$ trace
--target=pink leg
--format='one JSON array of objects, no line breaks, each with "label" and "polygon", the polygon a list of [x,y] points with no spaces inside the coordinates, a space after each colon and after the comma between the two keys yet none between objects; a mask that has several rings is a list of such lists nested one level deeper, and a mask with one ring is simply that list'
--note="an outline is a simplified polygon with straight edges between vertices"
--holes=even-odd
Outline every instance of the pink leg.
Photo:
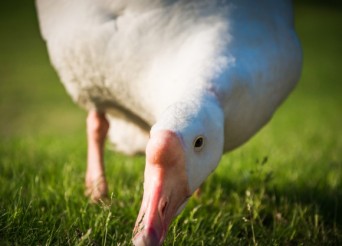
[{"label": "pink leg", "polygon": [[105,139],[109,128],[109,123],[105,117],[106,114],[95,111],[89,111],[87,119],[87,128],[88,150],[87,160],[86,183],[86,194],[92,201],[96,202],[103,198],[107,197],[107,184],[105,176],[104,163],[103,155]]}]

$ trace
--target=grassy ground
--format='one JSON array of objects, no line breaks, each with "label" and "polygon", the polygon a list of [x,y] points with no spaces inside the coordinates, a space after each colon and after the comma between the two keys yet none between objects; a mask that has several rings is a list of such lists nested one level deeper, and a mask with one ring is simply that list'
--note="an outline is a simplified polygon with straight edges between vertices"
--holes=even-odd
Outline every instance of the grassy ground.
[{"label": "grassy ground", "polygon": [[[165,245],[342,245],[342,118],[341,114],[342,100],[341,66],[340,57],[342,53],[341,8],[335,8],[324,5],[296,5],[297,28],[303,44],[305,61],[302,79],[295,91],[277,113],[271,123],[243,147],[223,157],[219,167],[204,185],[202,195],[191,200],[183,213],[172,224]],[[83,179],[85,168],[85,113],[70,101],[49,64],[44,45],[39,35],[33,4],[29,1],[13,1],[10,6],[2,6],[0,18],[0,185],[0,245],[130,245],[131,233],[141,201],[144,161],[143,157],[130,158],[111,152],[106,153],[107,169],[112,206],[92,205],[83,197]]]}]

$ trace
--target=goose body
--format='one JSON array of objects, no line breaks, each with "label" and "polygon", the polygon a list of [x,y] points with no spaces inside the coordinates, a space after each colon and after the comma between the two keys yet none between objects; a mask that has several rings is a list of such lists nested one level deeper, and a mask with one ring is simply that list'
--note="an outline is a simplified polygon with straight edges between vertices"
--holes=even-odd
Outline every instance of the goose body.
[{"label": "goose body", "polygon": [[[167,218],[162,230],[157,229],[156,236],[150,236],[149,232],[140,232],[140,221],[136,226],[138,230],[135,243],[141,245],[152,245],[161,243],[170,220],[188,197],[215,168],[222,154],[241,145],[267,123],[276,109],[292,90],[299,79],[301,67],[301,50],[294,28],[291,2],[286,0],[264,0],[260,1],[244,0],[209,1],[163,0],[115,0],[36,0],[42,35],[46,41],[51,61],[69,94],[75,102],[89,111],[104,113],[110,124],[109,137],[117,149],[129,154],[146,151],[145,188],[144,199],[139,217],[143,216],[149,208],[149,199],[156,185],[146,181],[150,175],[158,176],[153,168],[156,164],[168,167],[170,161],[169,152],[179,152],[184,174],[181,179],[186,188],[174,209]],[[197,150],[194,142],[199,137],[206,143]],[[180,176],[169,171],[171,177],[162,180],[176,179]]]}]

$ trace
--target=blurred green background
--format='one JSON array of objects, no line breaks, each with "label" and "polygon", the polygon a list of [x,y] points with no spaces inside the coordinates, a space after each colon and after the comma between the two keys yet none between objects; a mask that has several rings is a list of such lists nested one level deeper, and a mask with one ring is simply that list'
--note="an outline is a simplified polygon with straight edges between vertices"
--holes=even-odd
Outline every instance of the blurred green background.
[{"label": "blurred green background", "polygon": [[1,32],[0,43],[0,138],[8,138],[30,136],[36,136],[40,134],[56,134],[67,135],[84,127],[84,112],[80,110],[69,99],[50,64],[45,45],[40,35],[35,9],[33,1],[12,1],[10,2],[1,2],[0,19],[0,28]]},{"label": "blurred green background", "polygon": [[[295,1],[296,28],[302,43],[304,55],[304,65],[301,79],[297,87],[267,126],[243,147],[224,157],[218,169],[210,179],[208,186],[215,185],[217,194],[223,197],[220,201],[223,205],[224,193],[233,196],[232,189],[244,195],[244,190],[253,188],[253,176],[250,172],[258,162],[256,158],[269,157],[270,163],[265,169],[272,172],[272,185],[265,184],[266,188],[279,195],[282,209],[286,210],[289,204],[296,213],[299,204],[305,204],[302,210],[308,209],[308,219],[317,215],[323,217],[323,225],[335,237],[341,239],[341,230],[335,229],[342,227],[342,85],[341,77],[342,73],[341,59],[342,51],[342,1],[308,1]],[[10,192],[18,190],[20,186],[28,186],[34,183],[29,175],[31,170],[39,172],[40,167],[23,166],[24,161],[14,156],[19,155],[31,158],[29,163],[33,164],[38,159],[37,166],[47,163],[61,164],[57,168],[69,168],[75,161],[77,173],[85,167],[82,159],[85,155],[85,121],[86,113],[73,103],[65,91],[50,64],[45,45],[40,35],[33,1],[22,1],[0,2],[0,187],[0,210],[3,198],[11,196]],[[126,165],[118,167],[123,170],[123,175],[111,173],[113,182],[119,178],[130,179],[126,173],[132,172],[131,180],[139,176],[138,182],[142,182],[143,159],[115,158]],[[140,200],[135,198],[134,212],[130,212],[131,226]],[[43,190],[53,178],[49,176],[39,189]],[[37,177],[42,179],[51,172],[42,171]],[[28,201],[35,193],[35,187],[28,191]],[[10,211],[11,200],[0,211]],[[135,160],[140,164],[136,170],[128,170],[134,166]],[[76,177],[78,182],[83,182],[83,173]],[[74,177],[64,177],[72,184]],[[80,185],[70,191],[83,189]],[[10,165],[14,160],[18,160],[15,166]],[[58,192],[64,194],[63,186]],[[50,188],[58,185],[51,182]],[[125,203],[130,204],[129,195]],[[16,179],[11,183],[12,175]],[[117,189],[115,185],[109,189]],[[324,238],[325,234],[317,234]],[[305,241],[306,235],[300,240]],[[22,141],[26,144],[16,144]],[[301,223],[293,225],[300,227]],[[308,226],[308,231],[314,230]],[[287,200],[294,200],[291,204]],[[123,231],[130,231],[122,227]],[[69,163],[63,167],[64,162]],[[306,221],[304,225],[311,224]],[[51,173],[56,173],[52,168]]]}]

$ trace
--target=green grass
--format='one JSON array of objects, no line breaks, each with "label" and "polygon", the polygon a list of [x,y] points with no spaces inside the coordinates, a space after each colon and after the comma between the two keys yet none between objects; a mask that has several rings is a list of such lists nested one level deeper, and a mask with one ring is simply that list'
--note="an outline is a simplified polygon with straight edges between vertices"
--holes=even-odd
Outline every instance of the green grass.
[{"label": "green grass", "polygon": [[[272,121],[245,146],[224,156],[218,168],[203,186],[201,197],[191,199],[185,210],[171,225],[165,245],[342,245],[342,92],[340,55],[342,54],[341,8],[307,3],[296,5],[296,25],[303,44],[305,62],[301,81],[294,92],[275,115]],[[33,4],[29,1],[15,1],[1,8],[0,23],[0,190],[0,245],[129,245],[136,216],[141,202],[144,162],[144,157],[127,157],[108,151],[106,155],[106,164],[112,206],[90,204],[83,194],[86,149],[85,138],[85,113],[72,103],[57,78],[49,63],[44,44],[40,37]]]}]

